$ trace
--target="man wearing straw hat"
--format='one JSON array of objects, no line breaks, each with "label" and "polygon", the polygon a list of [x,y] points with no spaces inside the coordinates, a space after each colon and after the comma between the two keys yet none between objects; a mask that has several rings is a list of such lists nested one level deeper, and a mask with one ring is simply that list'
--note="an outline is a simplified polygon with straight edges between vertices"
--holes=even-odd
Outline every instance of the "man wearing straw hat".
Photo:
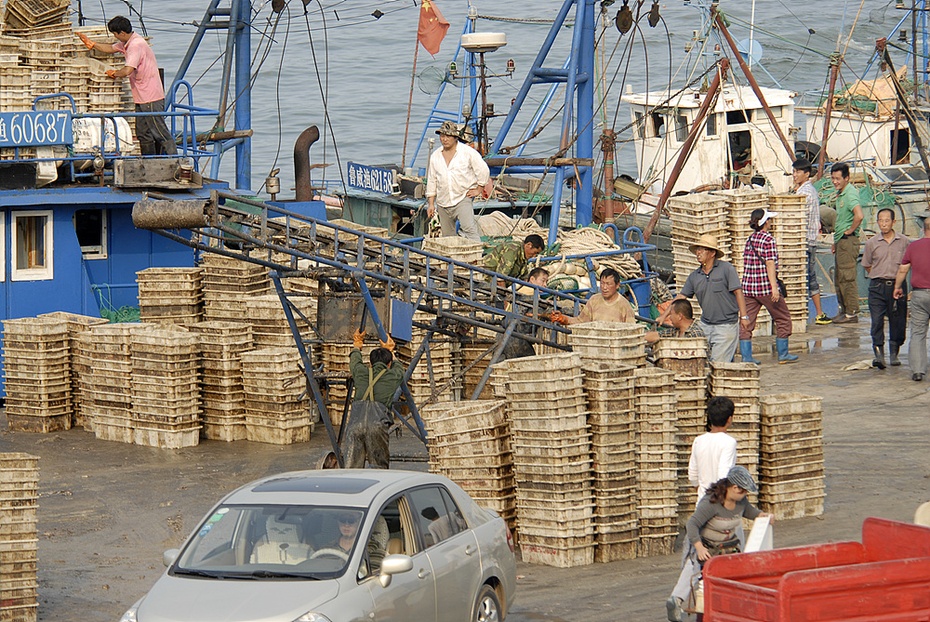
[{"label": "man wearing straw hat", "polygon": [[[716,362],[731,362],[737,349],[740,323],[748,327],[749,319],[740,279],[735,269],[730,263],[720,260],[723,255],[714,236],[705,233],[690,248],[701,265],[690,274],[679,291],[676,299],[696,297],[702,311],[699,325],[707,337],[710,351],[709,360]],[[659,325],[665,323],[672,305],[658,318]]]}]

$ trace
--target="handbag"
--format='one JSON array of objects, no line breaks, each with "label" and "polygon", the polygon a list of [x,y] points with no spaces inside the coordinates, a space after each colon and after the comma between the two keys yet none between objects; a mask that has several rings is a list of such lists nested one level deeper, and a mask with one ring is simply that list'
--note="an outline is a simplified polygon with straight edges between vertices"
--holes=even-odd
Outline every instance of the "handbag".
[{"label": "handbag", "polygon": [[[778,277],[776,272],[776,284],[779,292],[782,298],[786,298],[787,294],[787,289],[785,283]],[[763,260],[755,248],[754,244],[750,242],[750,246],[758,259]],[[764,259],[763,264],[764,266]]]}]

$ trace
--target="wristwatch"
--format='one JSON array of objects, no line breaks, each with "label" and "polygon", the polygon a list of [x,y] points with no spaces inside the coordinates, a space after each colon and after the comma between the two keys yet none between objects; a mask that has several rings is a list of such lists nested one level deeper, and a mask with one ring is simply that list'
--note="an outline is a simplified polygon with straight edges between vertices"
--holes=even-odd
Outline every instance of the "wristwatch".
[{"label": "wristwatch", "polygon": [[741,316],[740,319],[749,321],[749,316],[747,315],[743,315],[745,316]]}]

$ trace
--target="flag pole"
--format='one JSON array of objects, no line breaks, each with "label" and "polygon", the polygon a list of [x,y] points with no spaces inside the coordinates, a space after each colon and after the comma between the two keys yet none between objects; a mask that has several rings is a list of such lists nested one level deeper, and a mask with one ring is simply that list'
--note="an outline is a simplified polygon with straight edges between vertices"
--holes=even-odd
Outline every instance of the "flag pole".
[{"label": "flag pole", "polygon": [[412,102],[416,76],[418,53],[420,47],[419,30],[415,42],[415,51],[413,61],[407,111],[403,144],[402,153],[402,167],[406,167],[406,151],[409,132],[409,128],[412,109]]}]

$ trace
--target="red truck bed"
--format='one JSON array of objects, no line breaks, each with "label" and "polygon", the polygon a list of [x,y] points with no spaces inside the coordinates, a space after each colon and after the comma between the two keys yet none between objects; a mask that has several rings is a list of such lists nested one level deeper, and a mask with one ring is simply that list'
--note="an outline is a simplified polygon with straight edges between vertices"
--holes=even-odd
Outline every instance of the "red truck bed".
[{"label": "red truck bed", "polygon": [[870,517],[864,521],[862,542],[844,542],[717,557],[710,560],[704,567],[704,609],[706,622],[814,622],[837,621],[901,622],[930,621],[930,528],[906,523]]}]

